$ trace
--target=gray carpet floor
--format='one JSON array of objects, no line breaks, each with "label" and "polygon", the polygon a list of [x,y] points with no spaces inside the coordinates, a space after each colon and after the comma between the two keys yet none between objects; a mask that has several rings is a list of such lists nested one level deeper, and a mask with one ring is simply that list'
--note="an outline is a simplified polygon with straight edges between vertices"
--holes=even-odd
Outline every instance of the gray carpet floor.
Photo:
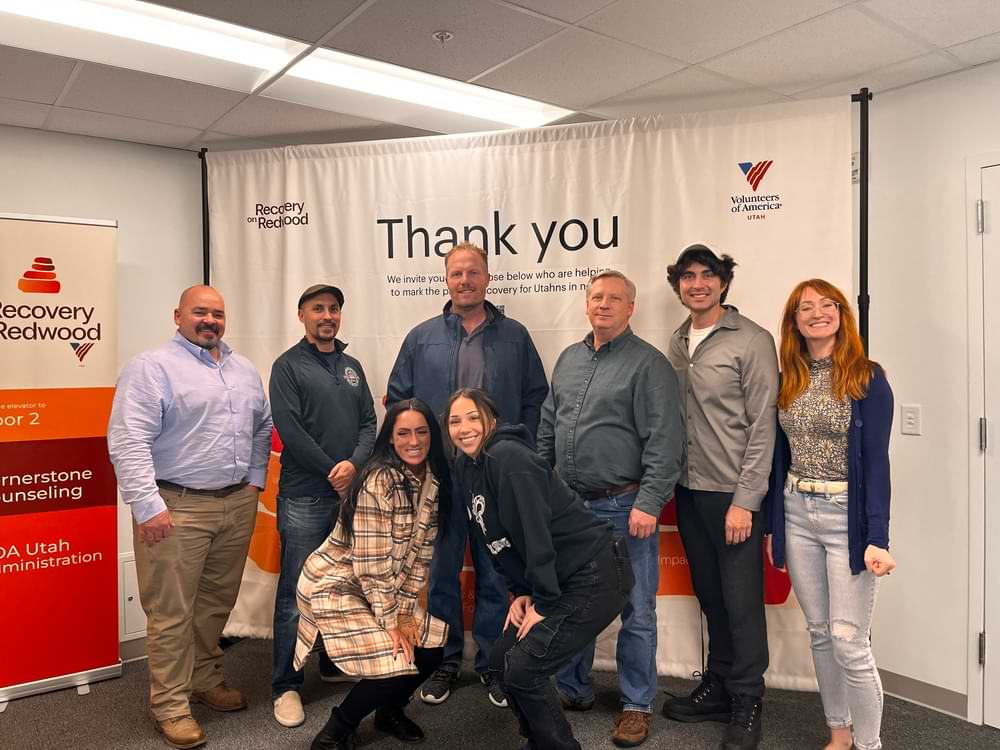
[{"label": "gray carpet floor", "polygon": [[[0,750],[162,750],[166,747],[146,716],[147,676],[145,660],[124,665],[124,677],[92,685],[90,695],[80,696],[72,689],[12,701],[0,718]],[[278,726],[271,715],[269,680],[271,651],[269,641],[244,640],[226,650],[227,683],[247,691],[251,707],[239,713],[221,714],[196,705],[193,712],[207,733],[212,750],[305,749],[349,686],[320,683],[314,664],[308,665],[304,694],[307,721],[295,730]],[[474,748],[516,749],[520,746],[514,718],[508,711],[493,707],[473,674],[466,673],[450,699],[441,706],[428,706],[416,699],[407,713],[424,728],[428,738],[423,747],[445,750],[470,750]],[[882,741],[886,749],[931,749],[976,750],[1000,747],[1000,731],[974,725],[892,698],[886,698]],[[820,750],[827,737],[817,694],[771,690],[765,699],[762,750]],[[597,704],[594,711],[569,716],[578,740],[585,749],[614,748],[608,739],[617,709],[614,674],[596,674]],[[680,724],[666,720],[658,713],[664,696],[660,693],[651,736],[643,747],[677,750],[717,748],[723,724]],[[369,718],[359,729],[359,746],[376,750],[401,750],[405,745],[374,731]],[[678,694],[689,691],[694,683],[677,679],[663,679],[660,687]]]}]

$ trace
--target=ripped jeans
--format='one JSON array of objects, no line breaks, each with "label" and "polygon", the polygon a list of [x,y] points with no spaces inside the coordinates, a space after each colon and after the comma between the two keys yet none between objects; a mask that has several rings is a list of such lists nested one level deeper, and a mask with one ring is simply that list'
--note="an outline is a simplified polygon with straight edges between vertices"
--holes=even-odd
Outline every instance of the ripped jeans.
[{"label": "ripped jeans", "polygon": [[847,494],[815,494],[796,491],[785,485],[786,554],[788,570],[797,597],[806,619],[811,641],[812,654],[827,725],[832,728],[853,727],[854,743],[858,750],[877,750],[881,748],[880,731],[883,703],[883,690],[870,645],[870,626],[879,580],[866,570],[856,576],[851,573],[848,554]]}]

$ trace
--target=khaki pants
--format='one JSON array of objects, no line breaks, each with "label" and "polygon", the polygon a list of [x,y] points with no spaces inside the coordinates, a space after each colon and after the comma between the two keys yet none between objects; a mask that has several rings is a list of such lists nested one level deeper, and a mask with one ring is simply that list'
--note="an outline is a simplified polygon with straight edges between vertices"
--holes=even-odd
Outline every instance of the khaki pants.
[{"label": "khaki pants", "polygon": [[238,593],[256,517],[258,491],[250,485],[224,498],[160,490],[175,526],[167,539],[151,546],[139,541],[136,526],[133,521],[133,538],[140,600],[147,617],[147,648],[150,679],[150,711],[158,721],[190,714],[189,697],[191,692],[211,689],[222,682],[222,651],[217,645]]}]

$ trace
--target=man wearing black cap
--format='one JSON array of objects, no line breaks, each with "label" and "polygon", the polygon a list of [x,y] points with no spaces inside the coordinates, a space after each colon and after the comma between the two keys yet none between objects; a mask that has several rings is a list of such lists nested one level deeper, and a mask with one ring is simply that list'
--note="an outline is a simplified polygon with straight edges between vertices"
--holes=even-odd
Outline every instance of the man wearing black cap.
[{"label": "man wearing black cap", "polygon": [[677,525],[688,559],[694,591],[707,621],[709,638],[706,668],[701,673],[701,682],[690,695],[673,698],[664,705],[664,716],[683,722],[716,721],[729,723],[720,746],[723,750],[751,750],[758,747],[761,734],[762,699],[768,659],[761,548],[765,515],[759,511],[767,490],[776,432],[777,360],[772,334],[725,303],[733,278],[736,261],[701,244],[689,245],[668,269],[668,281],[691,315],[672,335],[668,356],[678,376],[688,446],[676,493]]},{"label": "man wearing black cap", "polygon": [[[359,361],[343,352],[347,344],[336,338],[340,326],[344,295],[338,287],[318,283],[305,290],[298,300],[298,317],[305,329],[304,338],[281,355],[273,364],[269,387],[274,423],[283,444],[277,506],[277,522],[281,543],[281,560],[274,614],[272,692],[275,719],[285,727],[299,726],[305,719],[300,696],[304,675],[292,667],[299,617],[296,599],[296,585],[306,558],[326,539],[335,525],[340,498],[347,491],[358,467],[369,457],[375,441],[376,417],[370,389]],[[340,673],[321,650],[320,659],[321,678],[336,681]]]}]

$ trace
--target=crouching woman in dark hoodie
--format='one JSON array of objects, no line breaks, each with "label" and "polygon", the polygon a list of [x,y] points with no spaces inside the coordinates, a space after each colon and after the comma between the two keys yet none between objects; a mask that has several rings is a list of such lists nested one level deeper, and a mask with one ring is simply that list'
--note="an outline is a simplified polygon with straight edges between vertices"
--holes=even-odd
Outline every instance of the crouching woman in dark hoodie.
[{"label": "crouching woman in dark hoodie", "polygon": [[446,414],[447,433],[459,453],[454,468],[455,486],[514,598],[509,609],[503,633],[490,654],[489,669],[503,689],[531,750],[580,750],[549,678],[615,619],[626,606],[634,580],[625,540],[613,538],[613,525],[598,518],[535,451],[533,437],[523,426],[497,426],[497,407],[484,391],[464,388],[452,395]]}]

